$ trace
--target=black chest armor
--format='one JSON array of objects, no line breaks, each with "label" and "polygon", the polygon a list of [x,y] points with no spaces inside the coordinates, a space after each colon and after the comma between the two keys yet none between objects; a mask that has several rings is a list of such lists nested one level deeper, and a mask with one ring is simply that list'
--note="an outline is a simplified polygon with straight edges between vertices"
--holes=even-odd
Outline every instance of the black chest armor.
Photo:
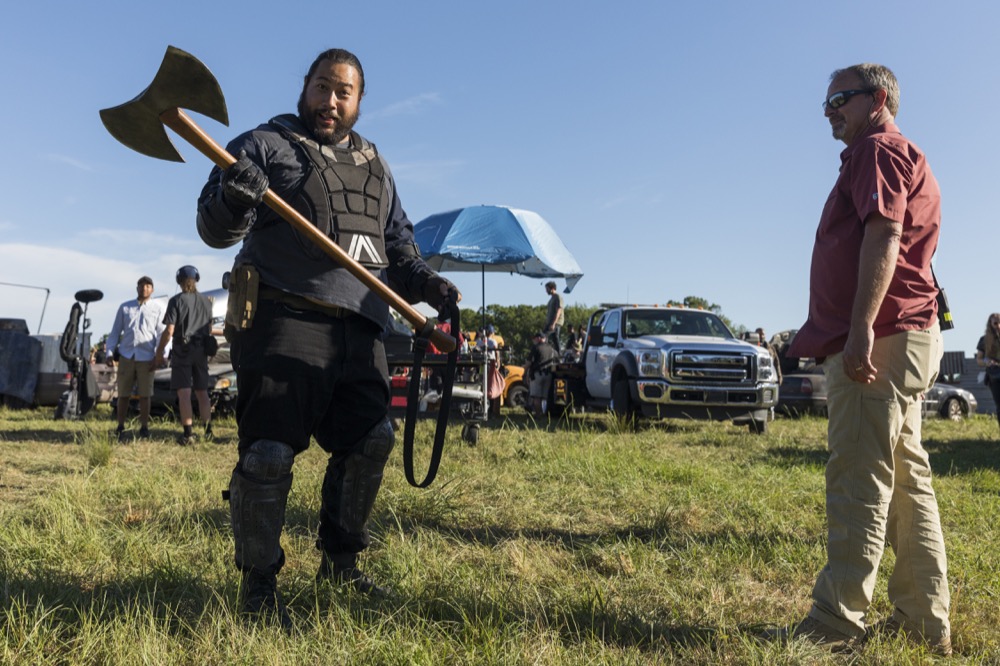
[{"label": "black chest armor", "polygon": [[[305,155],[308,167],[301,188],[288,200],[289,204],[341,247],[350,257],[369,269],[384,268],[389,265],[385,249],[384,228],[389,206],[384,169],[375,146],[356,133],[351,132],[349,148],[322,146],[302,133],[301,126],[296,116],[284,115],[269,121]],[[311,248],[314,252],[322,254],[318,248]]]}]

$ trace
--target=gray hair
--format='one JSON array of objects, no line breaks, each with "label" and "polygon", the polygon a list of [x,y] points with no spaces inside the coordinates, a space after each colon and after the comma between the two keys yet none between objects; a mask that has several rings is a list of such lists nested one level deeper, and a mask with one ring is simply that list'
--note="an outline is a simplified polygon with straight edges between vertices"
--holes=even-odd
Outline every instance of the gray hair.
[{"label": "gray hair", "polygon": [[874,90],[882,89],[887,92],[886,106],[893,117],[897,116],[900,95],[898,82],[893,72],[887,66],[871,63],[862,63],[834,71],[831,75],[831,81],[844,73],[853,73],[861,80],[864,88]]}]

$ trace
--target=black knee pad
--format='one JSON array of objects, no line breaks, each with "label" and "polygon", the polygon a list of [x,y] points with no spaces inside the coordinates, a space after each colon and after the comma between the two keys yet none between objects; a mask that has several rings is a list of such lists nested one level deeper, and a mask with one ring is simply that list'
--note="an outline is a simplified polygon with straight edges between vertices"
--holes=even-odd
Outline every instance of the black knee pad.
[{"label": "black knee pad", "polygon": [[356,446],[355,452],[349,455],[344,462],[344,475],[340,505],[339,521],[342,528],[351,533],[359,533],[363,531],[369,519],[383,476],[383,471],[390,453],[394,446],[394,432],[390,421],[387,417],[373,427]]},{"label": "black knee pad", "polygon": [[241,453],[238,466],[246,477],[252,479],[263,482],[276,481],[291,473],[295,452],[288,444],[272,440],[261,439],[254,442],[245,450]]},{"label": "black knee pad", "polygon": [[358,445],[355,451],[368,458],[385,463],[394,447],[394,430],[389,418],[385,418],[368,432]]},{"label": "black knee pad", "polygon": [[286,444],[270,440],[258,440],[241,454],[240,460],[232,474],[229,490],[229,498],[235,545],[235,558],[237,566],[242,570],[253,569],[266,573],[276,573],[284,560],[280,542],[280,534],[283,526],[288,495],[292,482],[291,470],[295,452]]}]

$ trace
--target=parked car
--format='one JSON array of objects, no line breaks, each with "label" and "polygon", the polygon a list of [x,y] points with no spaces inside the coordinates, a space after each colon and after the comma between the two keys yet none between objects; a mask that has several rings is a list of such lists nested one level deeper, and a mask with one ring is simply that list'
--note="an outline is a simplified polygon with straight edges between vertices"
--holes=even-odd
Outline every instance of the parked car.
[{"label": "parked car", "polygon": [[937,383],[924,394],[923,411],[923,417],[937,416],[956,421],[961,420],[975,413],[978,406],[975,396],[967,390],[945,384]]},{"label": "parked car", "polygon": [[[780,387],[778,411],[790,416],[806,414],[827,415],[827,391],[826,380],[821,368],[815,367],[786,374]],[[923,418],[938,417],[954,420],[960,420],[976,413],[978,405],[975,396],[969,391],[948,384],[936,383],[923,395],[922,414]]]},{"label": "parked car", "polygon": [[779,390],[779,398],[776,411],[789,416],[798,416],[806,414],[813,414],[823,416],[827,415],[827,398],[826,379],[820,366],[814,366],[810,368],[797,370],[784,374]]},{"label": "parked car", "polygon": [[[237,390],[236,373],[233,369],[230,360],[228,343],[222,342],[218,353],[210,361],[208,366],[209,382],[209,397],[215,417],[235,414]],[[151,414],[158,416],[178,413],[178,405],[176,391],[170,388],[171,368],[157,370],[154,374],[154,383],[151,401]],[[197,415],[197,400],[192,396],[194,412]],[[137,396],[133,396],[133,402],[137,402]]]}]

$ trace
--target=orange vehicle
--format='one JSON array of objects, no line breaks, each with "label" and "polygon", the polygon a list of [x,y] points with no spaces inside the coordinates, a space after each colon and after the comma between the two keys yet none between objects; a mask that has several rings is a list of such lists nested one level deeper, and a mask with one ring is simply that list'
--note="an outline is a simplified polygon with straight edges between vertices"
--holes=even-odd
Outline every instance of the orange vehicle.
[{"label": "orange vehicle", "polygon": [[528,383],[525,374],[524,367],[512,365],[508,365],[503,367],[506,372],[504,387],[501,397],[501,404],[505,406],[520,407],[526,407],[529,391]]}]

